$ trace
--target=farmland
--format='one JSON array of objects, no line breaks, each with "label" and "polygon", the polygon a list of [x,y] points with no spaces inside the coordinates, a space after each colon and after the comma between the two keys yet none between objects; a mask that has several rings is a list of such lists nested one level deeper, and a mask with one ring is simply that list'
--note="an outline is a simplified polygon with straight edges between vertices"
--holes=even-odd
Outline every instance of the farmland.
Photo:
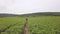
[{"label": "farmland", "polygon": [[[28,28],[29,26],[28,30],[29,28],[29,34],[60,34],[60,16],[37,16],[35,17],[28,17]],[[23,34],[23,30],[25,21],[25,17],[2,17],[4,18],[0,18],[0,34]]]},{"label": "farmland", "polygon": [[[24,18],[20,19],[22,18],[16,17],[6,17],[4,18],[0,18],[0,30],[1,34],[15,34],[19,33],[23,31],[23,27],[24,23],[23,20],[24,22]],[[4,30],[5,28],[5,32]]]},{"label": "farmland", "polygon": [[33,17],[29,18],[29,24],[30,34],[60,34],[60,16],[42,16],[40,17]]}]

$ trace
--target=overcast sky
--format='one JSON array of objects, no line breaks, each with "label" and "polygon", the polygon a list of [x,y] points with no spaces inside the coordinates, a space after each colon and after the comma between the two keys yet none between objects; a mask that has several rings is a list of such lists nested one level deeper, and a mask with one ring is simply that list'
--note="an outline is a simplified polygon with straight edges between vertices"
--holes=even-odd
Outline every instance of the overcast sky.
[{"label": "overcast sky", "polygon": [[27,13],[38,12],[60,12],[60,0],[0,0],[0,13],[8,13],[21,14]]}]

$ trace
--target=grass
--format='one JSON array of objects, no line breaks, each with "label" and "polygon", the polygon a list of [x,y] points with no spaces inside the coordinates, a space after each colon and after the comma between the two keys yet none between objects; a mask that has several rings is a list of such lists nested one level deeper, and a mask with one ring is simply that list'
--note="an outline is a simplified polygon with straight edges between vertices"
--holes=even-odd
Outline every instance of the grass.
[{"label": "grass", "polygon": [[[60,16],[38,16],[36,17],[31,17],[27,18],[30,20],[28,20],[29,32],[31,34],[60,34]],[[0,31],[5,29],[6,28],[10,25],[13,25],[9,28],[5,30],[7,31],[1,32],[1,34],[23,34],[23,30],[25,21],[25,17],[6,17],[4,18],[0,18]],[[15,25],[14,26],[14,24],[15,24]]]}]

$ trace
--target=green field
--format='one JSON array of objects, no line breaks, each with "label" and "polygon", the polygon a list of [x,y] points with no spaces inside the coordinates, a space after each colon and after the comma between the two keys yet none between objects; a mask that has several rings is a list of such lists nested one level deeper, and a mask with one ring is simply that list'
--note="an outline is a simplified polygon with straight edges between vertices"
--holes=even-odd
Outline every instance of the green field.
[{"label": "green field", "polygon": [[[38,16],[34,17],[28,17],[29,21],[28,19],[29,33],[30,34],[60,34],[60,16]],[[0,18],[0,34],[23,34],[23,30],[25,21],[25,17],[3,17],[5,18]]]}]

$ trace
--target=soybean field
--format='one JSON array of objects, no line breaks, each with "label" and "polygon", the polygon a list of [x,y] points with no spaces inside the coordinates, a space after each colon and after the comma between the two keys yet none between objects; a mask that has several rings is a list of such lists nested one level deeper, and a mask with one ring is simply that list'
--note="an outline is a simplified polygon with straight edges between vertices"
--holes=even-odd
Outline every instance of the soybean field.
[{"label": "soybean field", "polygon": [[[38,16],[34,17],[30,16],[29,18],[28,16],[28,24],[29,34],[60,34],[60,16]],[[0,18],[0,34],[23,34],[24,30],[23,32],[24,29],[25,19],[25,17],[2,17],[4,18]]]}]

